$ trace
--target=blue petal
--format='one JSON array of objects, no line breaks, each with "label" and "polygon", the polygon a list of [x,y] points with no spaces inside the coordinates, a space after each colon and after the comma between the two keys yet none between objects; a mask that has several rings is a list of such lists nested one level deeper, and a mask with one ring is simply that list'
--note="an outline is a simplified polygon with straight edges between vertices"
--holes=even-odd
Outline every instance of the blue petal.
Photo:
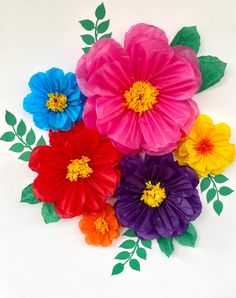
[{"label": "blue petal", "polygon": [[66,131],[70,129],[73,123],[68,117],[67,120],[63,127],[60,128],[60,130]]},{"label": "blue petal", "polygon": [[65,111],[68,116],[73,122],[77,120],[78,118],[79,113],[80,113],[81,108],[78,104],[77,106],[68,106]]},{"label": "blue petal", "polygon": [[37,95],[33,93],[31,93],[24,98],[23,102],[23,106],[24,110],[32,114],[41,112],[44,113],[47,111],[46,104],[47,97],[46,99],[45,96],[43,96]]},{"label": "blue petal", "polygon": [[32,76],[29,82],[29,87],[31,88],[32,92],[37,94],[38,95],[45,95],[51,92],[50,84],[49,84],[45,74],[41,72],[39,72]]},{"label": "blue petal", "polygon": [[56,92],[61,93],[62,89],[64,88],[63,81],[65,81],[65,77],[64,73],[61,69],[57,68],[52,68],[46,72],[46,74],[47,80],[50,86],[51,90],[51,92],[55,93]]},{"label": "blue petal", "polygon": [[67,114],[64,112],[53,112],[49,113],[49,123],[51,128],[57,129],[61,129],[65,124],[68,118]]},{"label": "blue petal", "polygon": [[48,119],[49,113],[38,113],[33,115],[33,120],[36,126],[41,129],[46,130],[47,130],[51,127],[49,127]]}]

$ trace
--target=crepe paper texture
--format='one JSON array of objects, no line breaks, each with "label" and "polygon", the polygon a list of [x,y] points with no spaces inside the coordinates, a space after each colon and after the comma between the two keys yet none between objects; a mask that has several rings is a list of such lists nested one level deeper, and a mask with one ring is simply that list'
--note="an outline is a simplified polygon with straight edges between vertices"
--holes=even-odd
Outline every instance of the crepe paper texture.
[{"label": "crepe paper texture", "polygon": [[102,3],[96,8],[95,12],[96,20],[95,22],[89,19],[86,19],[79,21],[83,28],[88,31],[93,31],[93,35],[89,34],[85,34],[81,35],[81,37],[83,41],[89,47],[86,47],[82,48],[82,49],[84,53],[88,53],[92,45],[99,40],[106,38],[111,38],[112,34],[111,32],[109,33],[105,32],[109,29],[110,20],[104,20],[104,19],[106,15],[106,11],[105,7],[103,3]]},{"label": "crepe paper texture", "polygon": [[21,153],[18,159],[25,161],[28,161],[29,159],[30,154],[34,147],[32,146],[38,146],[45,145],[46,143],[42,135],[36,142],[36,135],[32,128],[28,129],[25,123],[22,119],[18,122],[16,118],[11,112],[7,111],[6,110],[5,116],[5,120],[7,124],[11,127],[11,131],[8,131],[3,134],[0,138],[0,140],[7,142],[11,142],[15,141],[15,143],[8,149],[16,153]]},{"label": "crepe paper texture", "polygon": [[10,129],[1,136],[0,140],[13,143],[9,150],[20,154],[19,159],[27,161],[29,168],[37,174],[33,182],[22,190],[20,202],[32,205],[41,204],[41,214],[46,224],[55,223],[64,218],[71,218],[82,215],[77,226],[88,245],[107,247],[113,245],[121,234],[122,227],[127,228],[123,234],[124,240],[119,246],[121,250],[115,257],[116,263],[112,270],[112,275],[120,275],[128,265],[133,271],[140,271],[142,262],[147,260],[148,254],[155,244],[168,258],[172,255],[176,245],[195,247],[197,232],[192,222],[200,216],[202,209],[201,199],[198,191],[200,178],[200,193],[206,192],[207,203],[213,202],[213,208],[219,216],[223,210],[222,198],[231,195],[233,190],[223,184],[229,180],[222,172],[235,160],[235,145],[230,143],[230,127],[224,123],[214,124],[212,119],[207,115],[199,115],[196,94],[209,88],[221,80],[225,73],[226,63],[213,56],[198,56],[201,42],[201,38],[196,26],[186,26],[179,30],[170,43],[163,30],[156,26],[143,23],[133,25],[126,33],[122,45],[113,39],[109,31],[110,20],[106,18],[106,7],[101,3],[95,10],[96,20],[84,19],[80,21],[81,26],[89,33],[80,35],[86,46],[82,48],[84,54],[78,61],[75,73],[65,73],[61,69],[53,67],[45,72],[38,72],[30,78],[29,85],[31,92],[23,100],[23,108],[31,114],[35,125],[41,129],[48,130],[48,145],[43,137],[37,138],[33,129],[27,127],[23,120],[18,121],[11,112],[6,111],[5,120]]},{"label": "crepe paper texture", "polygon": [[207,191],[206,196],[207,202],[208,204],[213,201],[213,208],[215,212],[219,215],[222,213],[223,209],[223,203],[220,199],[221,195],[222,197],[229,196],[234,190],[227,186],[222,186],[222,184],[229,180],[228,179],[225,175],[222,174],[215,176],[209,174],[207,177],[205,177],[201,180],[200,187],[201,192]]}]

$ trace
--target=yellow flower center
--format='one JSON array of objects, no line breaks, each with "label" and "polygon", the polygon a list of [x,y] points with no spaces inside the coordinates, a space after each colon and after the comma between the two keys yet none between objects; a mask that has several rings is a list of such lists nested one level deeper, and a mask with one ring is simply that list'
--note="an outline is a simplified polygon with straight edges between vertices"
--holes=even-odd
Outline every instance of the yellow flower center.
[{"label": "yellow flower center", "polygon": [[67,167],[67,173],[66,178],[72,182],[78,180],[78,178],[88,178],[93,173],[93,169],[89,166],[90,159],[86,156],[83,156],[79,159],[73,159]]},{"label": "yellow flower center", "polygon": [[157,97],[159,94],[159,90],[148,82],[138,81],[136,81],[130,88],[130,89],[125,91],[124,94],[125,102],[124,106],[128,109],[130,109],[137,113],[142,114],[142,112],[149,111],[147,110],[153,109],[153,107],[158,101]]},{"label": "yellow flower center", "polygon": [[154,208],[154,207],[159,207],[166,197],[166,192],[165,188],[161,188],[160,186],[160,182],[157,182],[159,183],[153,185],[150,180],[149,182],[146,182],[146,188],[143,192],[142,196],[141,197],[141,201],[142,201],[149,206]]},{"label": "yellow flower center", "polygon": [[49,98],[46,103],[46,107],[50,110],[54,111],[55,112],[64,112],[65,108],[68,106],[67,103],[67,97],[63,94],[58,94],[58,92],[54,93],[49,93],[48,96]]},{"label": "yellow flower center", "polygon": [[95,224],[96,229],[99,233],[104,234],[109,231],[108,223],[107,222],[103,217],[101,217],[97,218],[94,222],[94,226]]},{"label": "yellow flower center", "polygon": [[200,154],[205,155],[203,154],[211,153],[213,151],[214,147],[214,146],[211,141],[207,138],[200,140],[195,147],[196,151]]}]

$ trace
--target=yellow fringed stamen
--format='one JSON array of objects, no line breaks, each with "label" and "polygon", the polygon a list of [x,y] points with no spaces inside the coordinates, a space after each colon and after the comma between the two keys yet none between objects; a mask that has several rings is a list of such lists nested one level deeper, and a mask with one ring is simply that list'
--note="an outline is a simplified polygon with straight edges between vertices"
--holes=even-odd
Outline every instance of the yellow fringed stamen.
[{"label": "yellow fringed stamen", "polygon": [[63,94],[58,94],[58,92],[54,93],[49,93],[48,96],[49,98],[46,103],[46,107],[50,110],[54,111],[55,112],[64,112],[65,108],[68,106],[67,103],[67,97]]},{"label": "yellow fringed stamen", "polygon": [[125,102],[124,106],[128,109],[130,109],[137,113],[141,114],[146,111],[147,111],[154,108],[153,107],[158,101],[157,97],[160,93],[159,90],[148,82],[138,81],[136,81],[130,88],[130,89],[125,91],[124,94]]},{"label": "yellow fringed stamen", "polygon": [[73,159],[67,167],[67,173],[66,178],[72,182],[78,180],[78,178],[88,178],[93,173],[93,169],[89,166],[90,159],[86,156],[83,156],[79,159]]},{"label": "yellow fringed stamen", "polygon": [[108,223],[106,221],[103,217],[101,217],[97,218],[94,222],[94,226],[95,224],[96,229],[99,233],[104,234],[109,231]]},{"label": "yellow fringed stamen", "polygon": [[144,190],[142,195],[140,199],[146,204],[151,207],[159,207],[166,197],[166,192],[165,188],[161,188],[160,186],[160,182],[157,182],[159,183],[153,185],[150,180],[147,182],[146,183],[146,189]]}]

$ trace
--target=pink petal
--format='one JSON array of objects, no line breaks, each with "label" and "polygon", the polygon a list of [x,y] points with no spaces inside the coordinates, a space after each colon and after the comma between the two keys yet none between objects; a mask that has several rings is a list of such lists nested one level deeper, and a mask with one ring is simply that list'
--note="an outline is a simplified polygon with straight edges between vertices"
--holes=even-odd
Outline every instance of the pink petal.
[{"label": "pink petal", "polygon": [[124,102],[123,98],[120,96],[114,97],[116,96],[113,96],[109,97],[101,97],[97,100],[96,107],[96,114],[100,124],[104,122],[110,121],[115,118],[119,116],[123,111],[124,110],[123,106]]},{"label": "pink petal", "polygon": [[172,47],[175,53],[176,53],[187,59],[191,64],[195,74],[196,79],[198,83],[198,87],[200,87],[202,83],[202,79],[201,72],[200,72],[198,60],[195,52],[190,48],[185,46],[177,45],[173,47]]},{"label": "pink petal", "polygon": [[199,87],[199,82],[196,80],[195,73],[190,62],[188,60],[177,54],[174,54],[172,59],[163,71],[157,76],[153,82],[159,89],[162,97],[170,99],[183,100],[190,98],[196,93]]},{"label": "pink petal", "polygon": [[97,118],[96,113],[96,109],[95,109],[97,97],[96,96],[92,96],[94,97],[87,98],[84,108],[83,115],[83,120],[85,124],[86,127],[90,129],[96,129],[96,120]]}]

